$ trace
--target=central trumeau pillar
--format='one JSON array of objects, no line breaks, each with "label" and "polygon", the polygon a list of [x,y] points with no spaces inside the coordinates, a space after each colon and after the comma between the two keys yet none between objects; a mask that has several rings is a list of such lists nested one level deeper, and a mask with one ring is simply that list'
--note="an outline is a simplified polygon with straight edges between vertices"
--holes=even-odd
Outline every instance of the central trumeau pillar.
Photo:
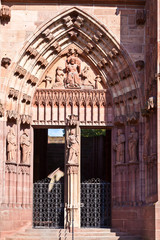
[{"label": "central trumeau pillar", "polygon": [[70,228],[74,227],[79,229],[80,225],[80,130],[79,126],[78,117],[74,115],[71,115],[67,120],[66,125],[67,123],[66,132],[66,142],[65,163],[65,221],[65,227]]}]

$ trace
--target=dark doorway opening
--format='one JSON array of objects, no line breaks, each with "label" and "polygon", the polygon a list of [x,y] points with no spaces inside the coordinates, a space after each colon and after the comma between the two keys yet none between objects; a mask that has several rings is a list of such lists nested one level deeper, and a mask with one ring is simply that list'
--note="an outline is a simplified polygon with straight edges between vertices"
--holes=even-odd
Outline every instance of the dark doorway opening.
[{"label": "dark doorway opening", "polygon": [[82,129],[81,134],[81,227],[110,227],[111,223],[111,188],[110,190],[111,182],[111,131],[104,129]]},{"label": "dark doorway opening", "polygon": [[33,227],[38,228],[60,228],[64,226],[64,163],[65,145],[65,141],[63,136],[48,136],[48,129],[35,129],[34,132],[34,175],[33,180],[34,178],[33,201]]}]

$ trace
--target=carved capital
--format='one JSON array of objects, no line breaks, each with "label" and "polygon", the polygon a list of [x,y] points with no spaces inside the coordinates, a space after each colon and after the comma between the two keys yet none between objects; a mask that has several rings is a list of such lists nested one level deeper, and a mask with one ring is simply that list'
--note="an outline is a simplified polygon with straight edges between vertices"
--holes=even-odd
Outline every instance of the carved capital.
[{"label": "carved capital", "polygon": [[9,93],[9,95],[7,96],[14,98],[12,99],[17,100],[19,92],[20,91],[13,88],[10,88]]},{"label": "carved capital", "polygon": [[67,173],[68,175],[73,174],[78,174],[78,168],[79,170],[78,165],[77,166],[71,165],[69,165],[67,169]]},{"label": "carved capital", "polygon": [[11,63],[11,59],[6,57],[2,58],[1,62],[1,66],[2,66],[7,69],[8,67]]},{"label": "carved capital", "polygon": [[42,34],[43,38],[48,42],[54,39],[54,37],[50,30],[48,29],[46,29]]},{"label": "carved capital", "polygon": [[86,47],[84,48],[84,52],[88,54],[91,52],[94,47],[93,47],[92,43],[88,42],[90,43],[87,43]]},{"label": "carved capital", "polygon": [[146,21],[146,11],[144,10],[138,10],[137,9],[136,20],[137,25],[144,25]]},{"label": "carved capital", "polygon": [[32,120],[32,116],[23,114],[21,116],[20,114],[20,119],[23,124],[31,124]]},{"label": "carved capital", "polygon": [[104,58],[103,58],[98,62],[97,66],[98,64],[98,67],[102,68],[106,66],[106,65],[110,65],[110,63],[108,59]]},{"label": "carved capital", "polygon": [[68,34],[71,40],[76,40],[78,35],[78,32],[74,31],[70,31],[69,33],[68,31]]},{"label": "carved capital", "polygon": [[48,65],[48,61],[42,56],[41,55],[37,61],[37,63],[41,65],[42,66],[46,67]]},{"label": "carved capital", "polygon": [[38,52],[34,47],[30,46],[29,47],[26,51],[28,53],[33,57],[35,58],[38,54]]},{"label": "carved capital", "polygon": [[24,77],[27,71],[27,70],[22,67],[18,65],[15,71],[15,74],[21,76],[19,77]]},{"label": "carved capital", "polygon": [[17,171],[17,164],[16,163],[6,162],[5,167],[5,172],[10,173],[16,173]]},{"label": "carved capital", "polygon": [[102,39],[103,34],[101,32],[97,31],[95,35],[93,37],[93,41],[97,42],[100,41],[101,37]]},{"label": "carved capital", "polygon": [[18,113],[16,111],[12,110],[7,110],[7,118],[10,119],[15,119],[15,121],[18,117]]},{"label": "carved capital", "polygon": [[76,126],[79,124],[78,118],[79,117],[73,114],[69,116],[68,117],[66,120],[66,125],[69,126],[75,127]]},{"label": "carved capital", "polygon": [[26,102],[26,104],[30,104],[31,100],[31,96],[27,95],[28,94],[23,94],[23,97],[22,102]]},{"label": "carved capital", "polygon": [[73,20],[69,14],[68,16],[64,17],[63,20],[64,23],[67,28],[71,27],[72,25],[73,27]]},{"label": "carved capital", "polygon": [[126,120],[126,116],[124,115],[119,115],[121,116],[116,116],[114,120],[114,125],[119,126],[121,126],[125,124]]},{"label": "carved capital", "polygon": [[113,59],[113,58],[117,58],[115,57],[119,55],[119,54],[118,50],[114,48],[108,53],[109,57]]},{"label": "carved capital", "polygon": [[3,22],[9,22],[11,17],[11,11],[9,6],[3,5],[2,4],[0,11],[0,20]]},{"label": "carved capital", "polygon": [[74,25],[78,28],[80,28],[83,24],[84,20],[85,19],[79,16],[77,16],[76,21],[75,20]]},{"label": "carved capital", "polygon": [[27,79],[27,82],[33,84],[31,85],[36,85],[36,83],[37,83],[39,79],[38,78],[31,74],[30,73]]},{"label": "carved capital", "polygon": [[134,113],[127,115],[127,122],[131,124],[134,124],[138,122],[139,117],[139,113],[138,112],[134,112]]},{"label": "carved capital", "polygon": [[131,72],[128,66],[127,68],[126,68],[119,73],[119,76],[121,80],[123,80],[131,76]]}]

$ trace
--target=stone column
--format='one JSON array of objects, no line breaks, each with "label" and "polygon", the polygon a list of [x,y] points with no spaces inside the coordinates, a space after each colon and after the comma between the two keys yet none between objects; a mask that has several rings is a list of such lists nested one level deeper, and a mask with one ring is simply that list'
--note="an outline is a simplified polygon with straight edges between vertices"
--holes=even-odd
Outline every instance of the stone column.
[{"label": "stone column", "polygon": [[72,227],[76,228],[80,228],[80,130],[79,126],[78,117],[74,115],[71,115],[68,120],[67,118],[66,137],[66,144],[65,165],[65,216],[65,227],[71,229]]}]

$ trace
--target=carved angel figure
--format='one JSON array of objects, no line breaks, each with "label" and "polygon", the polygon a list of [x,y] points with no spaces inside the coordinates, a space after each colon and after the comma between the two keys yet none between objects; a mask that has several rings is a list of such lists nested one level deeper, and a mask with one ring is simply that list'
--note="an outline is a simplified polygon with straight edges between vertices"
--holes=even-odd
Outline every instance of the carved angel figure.
[{"label": "carved angel figure", "polygon": [[124,149],[125,143],[124,145],[125,141],[125,135],[123,134],[121,129],[118,129],[117,136],[117,142],[114,147],[114,149],[116,152],[116,162],[117,164],[122,163],[124,163],[125,151],[125,147]]},{"label": "carved angel figure", "polygon": [[129,138],[129,152],[130,162],[136,162],[137,160],[137,146],[138,138],[138,134],[139,133],[135,132],[135,128],[133,126],[130,131]]},{"label": "carved angel figure", "polygon": [[31,149],[31,142],[29,138],[29,136],[26,130],[25,130],[23,134],[21,136],[20,143],[22,151],[22,156],[21,163],[26,163],[28,164],[30,159]]},{"label": "carved angel figure", "polygon": [[71,129],[70,132],[69,136],[67,140],[68,156],[68,164],[78,164],[79,148],[79,143],[76,135],[75,134],[75,129]]},{"label": "carved angel figure", "polygon": [[7,144],[8,142],[7,149],[7,156],[8,162],[15,162],[16,160],[16,144],[17,146],[16,142],[16,138],[15,133],[13,128],[11,128],[8,133],[7,136]]}]

